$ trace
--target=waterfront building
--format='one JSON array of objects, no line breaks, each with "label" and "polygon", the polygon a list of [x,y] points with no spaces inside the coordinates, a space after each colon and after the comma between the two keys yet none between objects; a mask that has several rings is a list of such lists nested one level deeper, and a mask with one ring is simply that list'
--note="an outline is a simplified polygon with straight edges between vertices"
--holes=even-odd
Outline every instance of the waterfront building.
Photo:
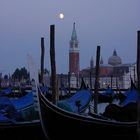
[{"label": "waterfront building", "polygon": [[[99,78],[99,86],[100,88],[104,88],[108,86],[108,85],[112,87],[113,88],[125,88],[125,89],[129,88],[131,82],[130,77],[135,81],[136,81],[136,75],[134,71],[134,67],[136,70],[136,63],[126,63],[128,64],[123,63],[122,58],[117,54],[117,50],[115,49],[114,49],[112,54],[108,59],[107,63],[104,63],[104,61],[102,57],[100,59]],[[81,80],[81,77],[83,77],[85,82],[89,87],[94,88],[95,80],[95,73],[96,67],[94,64],[94,60],[92,55],[91,57],[89,67],[85,68],[80,70],[80,60],[79,58],[80,54],[79,43],[76,31],[75,23],[73,23],[73,26],[71,38],[69,44],[69,70],[67,74],[63,74],[63,80],[66,87],[71,86],[69,87],[77,88],[75,87],[79,88]],[[57,76],[58,80],[58,82],[61,78],[62,74],[58,74]]]}]

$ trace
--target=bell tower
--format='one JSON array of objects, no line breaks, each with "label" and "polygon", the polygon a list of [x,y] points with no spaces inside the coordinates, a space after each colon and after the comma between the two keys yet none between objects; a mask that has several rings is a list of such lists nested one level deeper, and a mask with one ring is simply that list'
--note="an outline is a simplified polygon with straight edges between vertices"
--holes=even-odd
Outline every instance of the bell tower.
[{"label": "bell tower", "polygon": [[79,72],[79,49],[78,45],[79,43],[77,37],[75,25],[75,22],[73,25],[73,29],[70,42],[69,55],[69,72],[72,73],[78,74]]}]

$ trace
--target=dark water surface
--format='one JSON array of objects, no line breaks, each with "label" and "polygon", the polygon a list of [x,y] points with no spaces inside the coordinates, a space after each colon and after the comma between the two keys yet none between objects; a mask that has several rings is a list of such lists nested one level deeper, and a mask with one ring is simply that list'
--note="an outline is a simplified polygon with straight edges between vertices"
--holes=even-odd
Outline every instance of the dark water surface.
[{"label": "dark water surface", "polygon": [[[14,128],[10,129],[12,128],[6,129],[0,129],[0,140],[30,140],[28,139],[35,140],[48,140],[45,136],[42,130],[41,123],[40,125],[36,125],[32,127],[26,127]],[[124,135],[118,136],[120,135],[111,136],[111,134],[107,136],[103,136],[101,131],[100,133],[99,131],[99,137],[94,137],[94,130],[93,132],[93,137],[89,140],[98,140],[102,139],[103,140],[140,140],[138,136],[139,135],[126,135],[122,136]],[[66,140],[69,140],[69,138],[70,137],[66,136]],[[72,130],[70,133],[71,136],[72,132]],[[66,135],[64,134],[62,133],[62,135]],[[74,137],[73,140],[75,140]],[[86,140],[88,140],[87,138]],[[61,127],[60,128],[61,130]]]},{"label": "dark water surface", "polygon": [[42,130],[41,124],[34,124],[36,125],[27,126],[27,127],[25,126],[21,127],[21,126],[19,127],[15,126],[17,127],[12,126],[8,127],[5,128],[0,126],[0,140],[30,140],[28,139],[35,140],[48,140],[45,137],[45,136]]}]

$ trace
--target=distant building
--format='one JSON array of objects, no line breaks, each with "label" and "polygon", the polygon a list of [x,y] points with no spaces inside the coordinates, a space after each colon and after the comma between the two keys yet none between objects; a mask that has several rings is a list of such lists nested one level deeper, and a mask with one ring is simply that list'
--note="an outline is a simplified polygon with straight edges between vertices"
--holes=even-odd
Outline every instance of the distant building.
[{"label": "distant building", "polygon": [[[104,88],[108,86],[109,85],[113,88],[125,88],[125,89],[130,87],[130,76],[134,81],[135,83],[136,79],[136,71],[133,70],[136,69],[136,63],[132,63],[124,64],[123,65],[121,57],[118,56],[116,49],[114,49],[112,56],[111,55],[108,59],[108,63],[106,64],[105,65],[102,57],[100,58],[99,73],[99,86],[100,88]],[[93,55],[90,60],[89,67],[80,70],[79,61],[79,43],[76,32],[75,23],[73,23],[73,28],[70,42],[69,53],[69,70],[68,74],[63,74],[63,81],[64,85],[68,87],[69,86],[75,88],[75,87],[79,88],[80,87],[81,77],[85,78],[84,79],[84,80],[89,87],[94,88],[96,71],[96,67],[94,64]],[[58,80],[62,79],[62,74],[60,75],[58,74],[57,76]]]},{"label": "distant building", "polygon": [[[100,60],[100,65],[99,82],[100,88],[103,88],[107,86],[108,85],[112,86],[114,88],[129,88],[130,86],[130,76],[133,79],[137,79],[135,78],[134,78],[136,74],[135,73],[133,70],[134,68],[136,69],[135,63],[131,64],[132,63],[126,64],[122,64],[122,60],[117,54],[117,52],[114,48],[113,54],[108,60],[108,64],[104,64],[103,61],[102,56]],[[80,75],[84,76],[86,81],[91,87],[94,87],[95,77],[95,72],[96,66],[93,67],[93,59],[91,59],[90,62],[90,67],[88,68],[83,69],[80,71]]]},{"label": "distant building", "polygon": [[75,26],[75,22],[73,25],[73,29],[70,42],[69,55],[69,71],[72,75],[72,73],[77,74],[79,73],[79,48],[78,44],[79,44],[77,37]]},{"label": "distant building", "polygon": [[110,57],[109,56],[108,63],[109,64],[113,66],[116,66],[122,64],[122,60],[121,59],[117,54],[116,50],[114,49],[113,55]]}]

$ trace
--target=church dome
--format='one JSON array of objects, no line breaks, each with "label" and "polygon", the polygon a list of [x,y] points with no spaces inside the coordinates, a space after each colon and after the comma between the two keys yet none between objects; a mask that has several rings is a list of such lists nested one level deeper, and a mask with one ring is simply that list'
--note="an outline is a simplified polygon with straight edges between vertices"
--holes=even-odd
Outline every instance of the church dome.
[{"label": "church dome", "polygon": [[118,55],[117,57],[117,53],[115,49],[113,53],[113,54],[110,58],[109,56],[108,63],[109,64],[113,66],[117,66],[116,65],[122,64],[122,61],[120,57]]}]

